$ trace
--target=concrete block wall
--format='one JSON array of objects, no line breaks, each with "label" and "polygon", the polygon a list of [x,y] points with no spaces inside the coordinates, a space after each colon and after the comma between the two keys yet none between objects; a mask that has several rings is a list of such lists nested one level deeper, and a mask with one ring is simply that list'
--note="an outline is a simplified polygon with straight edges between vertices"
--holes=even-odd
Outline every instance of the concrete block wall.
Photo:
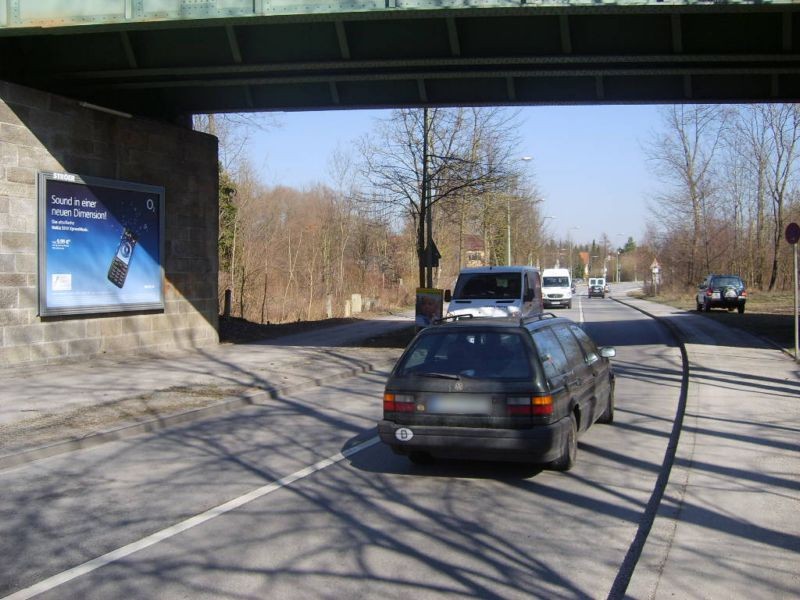
[{"label": "concrete block wall", "polygon": [[[217,246],[218,222],[217,138],[161,122],[117,116],[80,106],[79,102],[0,81],[0,367],[55,363],[78,357],[99,356],[108,353],[162,352],[182,348],[196,348],[218,344]],[[165,310],[161,312],[125,313],[42,318],[37,316],[38,220],[37,173],[41,171],[61,172],[165,186]]]}]

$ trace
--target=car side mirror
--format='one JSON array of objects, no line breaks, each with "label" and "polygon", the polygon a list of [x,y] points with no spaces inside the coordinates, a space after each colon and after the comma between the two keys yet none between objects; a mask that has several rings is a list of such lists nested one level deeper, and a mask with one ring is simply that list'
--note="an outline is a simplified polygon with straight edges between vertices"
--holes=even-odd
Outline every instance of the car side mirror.
[{"label": "car side mirror", "polygon": [[612,358],[616,356],[616,351],[615,347],[609,346],[605,346],[600,348],[599,349],[600,355],[604,358]]},{"label": "car side mirror", "polygon": [[446,289],[444,293],[444,301],[449,302],[450,302],[452,298],[451,291],[452,290]]}]

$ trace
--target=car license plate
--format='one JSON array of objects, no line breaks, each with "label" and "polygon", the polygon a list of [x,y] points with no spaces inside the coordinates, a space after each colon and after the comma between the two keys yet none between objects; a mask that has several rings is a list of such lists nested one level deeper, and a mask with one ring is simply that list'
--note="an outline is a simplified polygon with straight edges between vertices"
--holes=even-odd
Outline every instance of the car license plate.
[{"label": "car license plate", "polygon": [[712,299],[713,299],[717,300],[721,298],[720,292],[713,292],[712,295]]},{"label": "car license plate", "polygon": [[434,396],[428,399],[426,403],[426,412],[437,414],[487,414],[490,412],[491,400],[485,397],[467,395],[449,394],[448,395]]}]

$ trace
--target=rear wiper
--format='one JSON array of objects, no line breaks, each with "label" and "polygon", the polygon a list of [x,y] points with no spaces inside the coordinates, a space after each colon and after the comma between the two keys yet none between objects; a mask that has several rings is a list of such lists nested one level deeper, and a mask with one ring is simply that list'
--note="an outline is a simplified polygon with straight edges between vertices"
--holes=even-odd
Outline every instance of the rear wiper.
[{"label": "rear wiper", "polygon": [[460,376],[455,374],[434,372],[427,372],[425,373],[419,373],[416,375],[423,377],[427,377],[447,379],[458,380],[460,379]]}]

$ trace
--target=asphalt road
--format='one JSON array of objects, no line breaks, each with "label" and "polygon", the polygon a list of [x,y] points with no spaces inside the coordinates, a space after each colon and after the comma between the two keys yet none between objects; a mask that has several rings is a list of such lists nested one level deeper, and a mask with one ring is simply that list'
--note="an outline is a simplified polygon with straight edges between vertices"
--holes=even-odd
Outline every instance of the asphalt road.
[{"label": "asphalt road", "polygon": [[563,314],[585,321],[587,330],[599,343],[616,345],[617,409],[615,425],[596,425],[580,439],[578,465],[567,475],[507,464],[443,461],[428,467],[414,466],[374,442],[385,373],[373,373],[283,397],[222,417],[40,461],[0,474],[0,595],[43,591],[42,598],[270,598],[415,597],[549,598],[606,597],[621,568],[656,482],[678,403],[681,374],[680,355],[661,325],[613,301],[583,298]]}]

